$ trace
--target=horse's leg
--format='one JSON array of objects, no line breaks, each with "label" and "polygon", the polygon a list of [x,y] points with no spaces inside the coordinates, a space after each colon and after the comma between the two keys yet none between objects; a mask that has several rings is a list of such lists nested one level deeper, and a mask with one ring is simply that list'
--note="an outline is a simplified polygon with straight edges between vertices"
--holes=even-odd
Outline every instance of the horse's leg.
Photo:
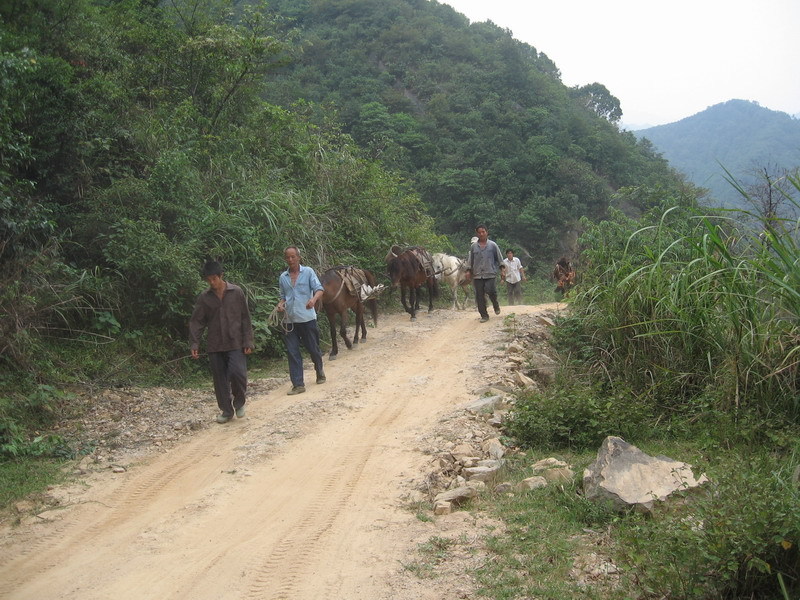
[{"label": "horse's leg", "polygon": [[347,335],[347,323],[349,319],[348,309],[345,306],[343,311],[339,313],[341,321],[341,327],[339,332],[348,350],[352,350],[352,344],[350,340]]},{"label": "horse's leg", "polygon": [[329,360],[336,360],[338,353],[338,346],[336,336],[336,330],[335,313],[332,309],[332,307],[330,311],[326,306],[326,314],[328,318],[330,332],[331,334],[331,350],[329,354]]},{"label": "horse's leg", "polygon": [[361,324],[358,317],[358,303],[351,309],[356,317],[356,323],[353,327],[353,345],[355,346],[358,342],[358,329]]},{"label": "horse's leg", "polygon": [[434,284],[431,277],[426,280],[427,287],[429,304],[428,311],[429,313],[433,312],[433,303],[434,297],[433,288]]},{"label": "horse's leg", "polygon": [[458,297],[458,282],[454,281],[452,285],[452,289],[453,301],[452,310],[456,310],[459,308],[458,303],[459,298]]},{"label": "horse's leg", "polygon": [[[400,287],[400,292],[401,302],[403,306],[405,311],[413,316],[413,307],[409,307],[406,302],[406,288],[402,283]],[[411,294],[409,290],[409,300],[411,300]]]},{"label": "horse's leg", "polygon": [[418,307],[418,303],[417,290],[413,285],[409,287],[409,312],[411,316],[412,321],[416,320],[416,310]]},{"label": "horse's leg", "polygon": [[[362,342],[366,341],[367,332],[365,324],[365,308],[363,303],[359,301],[356,305],[356,322],[354,343]],[[361,336],[360,340],[358,339],[359,331],[359,326],[361,331]]]}]

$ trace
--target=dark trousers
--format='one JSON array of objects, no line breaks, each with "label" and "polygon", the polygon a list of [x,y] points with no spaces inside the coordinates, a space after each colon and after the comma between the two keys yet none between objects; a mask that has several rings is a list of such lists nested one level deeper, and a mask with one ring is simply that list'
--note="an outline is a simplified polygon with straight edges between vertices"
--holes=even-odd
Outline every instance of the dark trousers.
[{"label": "dark trousers", "polygon": [[488,318],[486,295],[488,295],[495,311],[499,311],[499,306],[496,287],[496,278],[489,279],[474,279],[473,281],[475,292],[475,298],[477,307],[481,317]]},{"label": "dark trousers", "polygon": [[508,301],[509,305],[514,305],[522,302],[522,292],[521,281],[514,283],[506,282],[507,289]]},{"label": "dark trousers", "polygon": [[247,379],[247,364],[245,355],[242,349],[230,350],[232,351],[214,352],[208,352],[209,360],[217,403],[224,416],[232,416],[235,409],[242,407],[246,401]]},{"label": "dark trousers", "polygon": [[289,330],[284,336],[288,355],[290,378],[293,386],[304,386],[303,363],[301,351],[301,345],[306,348],[313,362],[317,375],[323,375],[323,364],[321,351],[319,345],[319,332],[316,319],[307,322],[288,324]]}]

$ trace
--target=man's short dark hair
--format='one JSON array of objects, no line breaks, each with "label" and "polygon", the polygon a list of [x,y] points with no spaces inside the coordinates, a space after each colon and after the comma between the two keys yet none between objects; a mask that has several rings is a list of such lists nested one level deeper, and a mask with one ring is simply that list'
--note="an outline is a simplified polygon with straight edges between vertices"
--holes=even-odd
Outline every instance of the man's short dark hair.
[{"label": "man's short dark hair", "polygon": [[204,278],[213,275],[222,275],[223,269],[221,263],[213,260],[208,260],[210,261],[206,261],[201,270],[201,277]]},{"label": "man's short dark hair", "polygon": [[484,225],[482,224],[480,224],[476,226],[475,229],[476,233],[480,228],[485,229],[488,233],[488,228]]},{"label": "man's short dark hair", "polygon": [[508,254],[509,252],[514,253],[514,250],[510,248],[509,248],[505,250],[505,253]]}]

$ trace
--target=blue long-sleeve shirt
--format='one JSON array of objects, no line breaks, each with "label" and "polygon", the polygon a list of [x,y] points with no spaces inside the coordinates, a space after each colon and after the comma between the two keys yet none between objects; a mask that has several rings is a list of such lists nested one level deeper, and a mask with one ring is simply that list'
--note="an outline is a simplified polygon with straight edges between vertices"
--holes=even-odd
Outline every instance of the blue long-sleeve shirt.
[{"label": "blue long-sleeve shirt", "polygon": [[279,276],[280,298],[285,301],[286,320],[290,323],[302,323],[317,319],[315,308],[307,309],[306,305],[316,292],[323,289],[318,277],[312,268],[300,264],[298,276],[293,287],[288,269]]}]

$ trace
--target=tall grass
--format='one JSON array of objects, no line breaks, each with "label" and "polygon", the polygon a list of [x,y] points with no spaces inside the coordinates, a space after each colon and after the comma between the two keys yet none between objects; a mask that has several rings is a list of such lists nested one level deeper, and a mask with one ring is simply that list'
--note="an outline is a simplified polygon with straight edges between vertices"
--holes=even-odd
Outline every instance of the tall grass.
[{"label": "tall grass", "polygon": [[635,223],[617,214],[613,223],[594,227],[583,237],[584,286],[573,304],[575,317],[581,323],[582,343],[590,348],[593,368],[613,381],[625,381],[635,391],[669,410],[691,408],[696,398],[712,399],[715,409],[733,413],[747,406],[764,415],[798,418],[798,364],[800,360],[800,251],[798,247],[798,222],[761,219],[757,228],[746,228],[738,211],[706,216],[693,210],[674,208],[663,212],[655,223],[624,233]]}]

